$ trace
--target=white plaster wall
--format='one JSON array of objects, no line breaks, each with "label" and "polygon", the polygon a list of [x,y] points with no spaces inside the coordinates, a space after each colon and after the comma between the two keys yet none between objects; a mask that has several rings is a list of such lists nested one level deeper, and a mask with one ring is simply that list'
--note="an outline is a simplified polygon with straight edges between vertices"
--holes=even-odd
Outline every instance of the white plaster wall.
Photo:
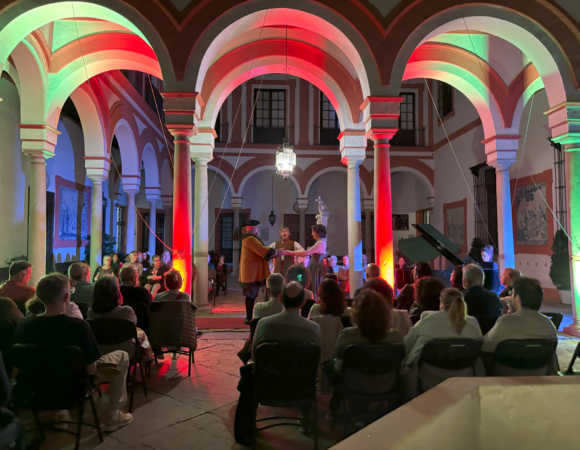
[{"label": "white plaster wall", "polygon": [[4,259],[27,254],[28,188],[29,158],[20,151],[20,141],[18,125],[20,121],[20,100],[16,86],[6,79],[0,79],[0,97],[4,98],[0,105],[0,141],[2,145],[0,152],[0,200],[0,245],[0,266],[5,267]]}]

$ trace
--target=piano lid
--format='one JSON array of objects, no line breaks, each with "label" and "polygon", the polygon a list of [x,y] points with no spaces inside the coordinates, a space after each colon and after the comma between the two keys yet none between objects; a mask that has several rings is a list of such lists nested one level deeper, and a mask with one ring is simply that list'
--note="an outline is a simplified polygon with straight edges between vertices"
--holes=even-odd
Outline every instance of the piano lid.
[{"label": "piano lid", "polygon": [[422,234],[418,237],[410,238],[399,241],[399,248],[404,255],[410,260],[414,262],[419,261],[423,261],[427,262],[440,256],[443,256],[454,265],[463,265],[463,261],[456,255],[461,251],[459,247],[438,231],[436,228],[429,224],[411,224]]}]

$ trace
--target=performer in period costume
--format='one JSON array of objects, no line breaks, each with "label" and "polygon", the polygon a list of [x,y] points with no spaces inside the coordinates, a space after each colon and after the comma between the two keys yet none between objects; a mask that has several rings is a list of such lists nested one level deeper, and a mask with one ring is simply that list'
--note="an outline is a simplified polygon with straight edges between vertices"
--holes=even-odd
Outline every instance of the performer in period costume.
[{"label": "performer in period costume", "polygon": [[310,274],[310,285],[309,290],[311,290],[316,301],[318,288],[327,270],[322,260],[326,255],[326,250],[327,244],[326,239],[327,233],[326,226],[320,224],[312,225],[312,236],[316,241],[314,245],[307,250],[284,252],[286,254],[298,257],[303,257],[310,256],[310,261],[308,267]]},{"label": "performer in period costume", "polygon": [[252,319],[254,303],[259,292],[259,288],[265,285],[270,272],[268,261],[272,258],[283,255],[282,251],[278,252],[276,249],[265,246],[262,241],[257,235],[260,222],[256,220],[251,220],[244,224],[245,232],[241,238],[242,247],[239,274],[239,281],[245,297],[246,315],[245,323],[248,324]]},{"label": "performer in period costume", "polygon": [[[290,239],[290,230],[286,227],[281,228],[279,233],[281,240],[273,243],[268,247],[278,250],[291,251],[302,251],[305,249],[297,242]],[[274,258],[274,268],[272,273],[280,273],[285,277],[288,268],[296,263],[296,258],[289,255]]]}]

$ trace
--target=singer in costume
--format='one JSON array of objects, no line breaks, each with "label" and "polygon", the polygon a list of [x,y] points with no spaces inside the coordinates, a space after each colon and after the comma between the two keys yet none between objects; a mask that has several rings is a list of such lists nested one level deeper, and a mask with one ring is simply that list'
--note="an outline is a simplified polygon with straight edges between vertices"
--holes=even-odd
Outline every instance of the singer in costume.
[{"label": "singer in costume", "polygon": [[[280,229],[279,235],[281,239],[271,244],[269,247],[277,250],[278,251],[284,250],[285,251],[303,251],[304,249],[298,242],[290,239],[290,230],[286,226]],[[282,274],[285,278],[287,270],[290,266],[296,263],[296,257],[288,255],[274,258],[274,267],[272,273],[277,273]]]}]

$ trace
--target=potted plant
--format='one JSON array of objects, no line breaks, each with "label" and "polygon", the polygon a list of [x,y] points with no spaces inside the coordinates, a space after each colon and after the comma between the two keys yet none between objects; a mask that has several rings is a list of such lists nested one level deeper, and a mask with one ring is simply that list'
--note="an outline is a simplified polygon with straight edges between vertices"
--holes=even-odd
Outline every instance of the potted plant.
[{"label": "potted plant", "polygon": [[[116,253],[116,238],[108,234],[103,234],[102,241],[102,256],[107,255],[111,255],[112,253]],[[89,264],[90,258],[90,253],[91,237],[90,234],[87,238],[87,243],[85,247],[85,261]],[[124,262],[124,254],[121,260],[121,262]],[[118,255],[121,259],[121,254]]]},{"label": "potted plant", "polygon": [[552,281],[558,290],[562,303],[567,304],[571,304],[570,277],[570,263],[568,247],[568,239],[563,230],[559,229],[556,233],[553,241],[550,271],[549,274]]}]

